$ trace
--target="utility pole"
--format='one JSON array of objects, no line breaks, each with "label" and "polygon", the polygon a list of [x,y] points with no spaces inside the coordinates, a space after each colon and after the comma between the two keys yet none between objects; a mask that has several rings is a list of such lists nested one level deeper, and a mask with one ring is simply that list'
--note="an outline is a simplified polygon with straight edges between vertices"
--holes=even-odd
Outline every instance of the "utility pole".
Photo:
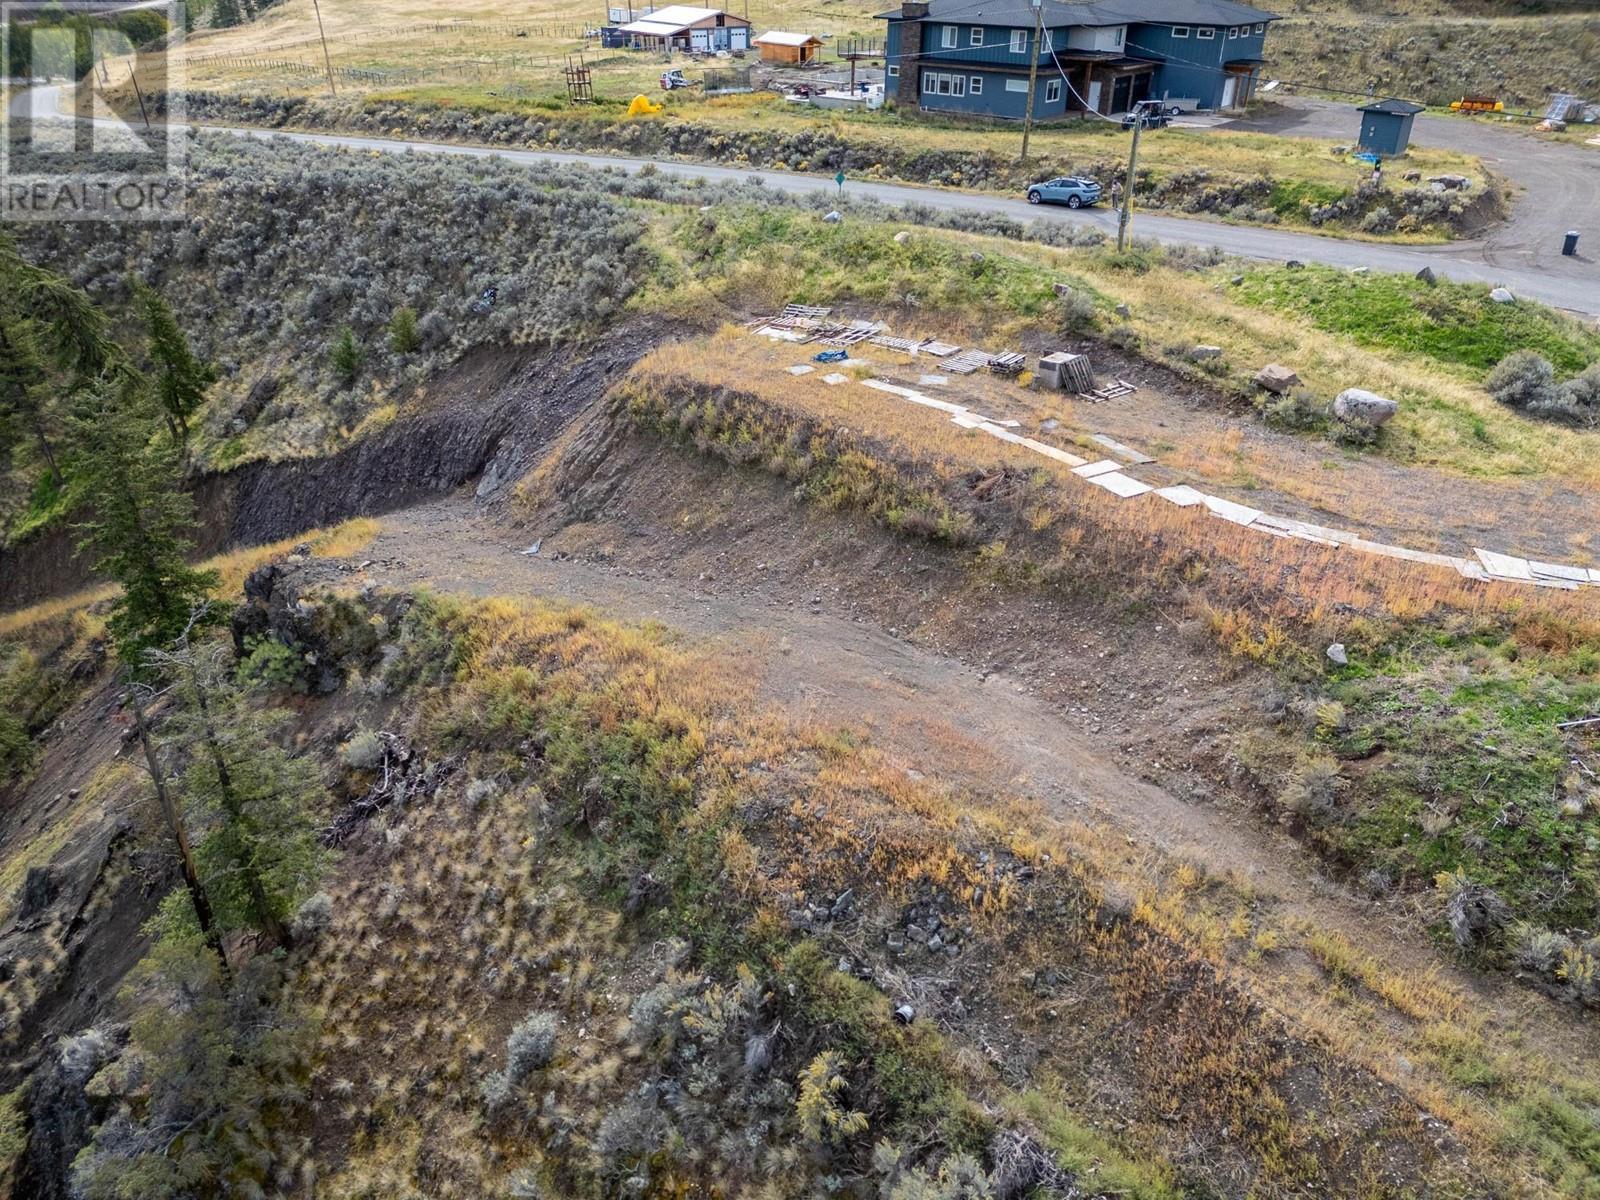
[{"label": "utility pole", "polygon": [[1139,143],[1143,121],[1136,113],[1133,125],[1132,141],[1125,184],[1122,207],[1119,213],[1117,249],[1119,253],[1124,252],[1127,247],[1133,202],[1134,187]]},{"label": "utility pole", "polygon": [[319,0],[312,0],[319,30],[319,36],[323,50],[330,96],[337,97],[336,89],[326,37],[320,12]]},{"label": "utility pole", "polygon": [[1021,162],[1027,160],[1033,118],[1042,29],[1042,0],[1030,0],[1036,16],[1033,37],[1033,52],[1030,67],[1021,155]]}]

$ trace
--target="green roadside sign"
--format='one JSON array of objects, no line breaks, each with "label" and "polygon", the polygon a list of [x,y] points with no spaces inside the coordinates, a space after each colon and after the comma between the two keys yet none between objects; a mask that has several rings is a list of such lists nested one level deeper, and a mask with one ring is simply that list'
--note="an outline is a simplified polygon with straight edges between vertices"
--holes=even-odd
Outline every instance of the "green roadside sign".
[{"label": "green roadside sign", "polygon": [[846,180],[845,171],[841,170],[835,175],[835,181],[842,193],[843,186]]}]

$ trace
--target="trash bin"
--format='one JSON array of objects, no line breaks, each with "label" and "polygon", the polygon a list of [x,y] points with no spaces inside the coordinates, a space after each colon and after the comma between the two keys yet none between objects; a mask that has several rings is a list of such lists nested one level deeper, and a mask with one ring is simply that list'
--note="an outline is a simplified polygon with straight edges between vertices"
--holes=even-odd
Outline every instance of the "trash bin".
[{"label": "trash bin", "polygon": [[1562,252],[1563,256],[1576,256],[1579,237],[1579,231],[1568,231],[1565,235]]}]

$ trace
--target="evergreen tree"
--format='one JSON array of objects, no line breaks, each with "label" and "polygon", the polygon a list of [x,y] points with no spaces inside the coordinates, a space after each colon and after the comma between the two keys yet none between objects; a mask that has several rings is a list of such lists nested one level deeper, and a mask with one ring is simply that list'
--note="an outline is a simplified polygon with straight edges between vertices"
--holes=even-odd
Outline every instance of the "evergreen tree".
[{"label": "evergreen tree", "polygon": [[212,12],[212,25],[219,28],[232,27],[241,24],[243,19],[238,0],[214,0]]},{"label": "evergreen tree", "polygon": [[347,325],[341,328],[329,350],[330,361],[339,378],[342,385],[347,386],[353,384],[361,369],[364,359],[364,352],[352,329]]},{"label": "evergreen tree", "polygon": [[58,489],[63,482],[52,430],[54,416],[45,373],[37,354],[29,324],[20,320],[8,321],[0,314],[0,424],[4,430],[4,439],[9,444],[30,437],[35,441],[41,458]]},{"label": "evergreen tree", "polygon": [[80,549],[94,552],[93,570],[120,583],[123,591],[113,605],[108,628],[124,666],[136,678],[144,676],[148,650],[172,644],[183,632],[217,580],[215,573],[196,570],[185,561],[195,520],[193,502],[183,487],[177,448],[159,435],[141,381],[129,374],[120,381],[114,401],[102,389],[89,409],[78,417],[79,469],[90,516],[81,526]]},{"label": "evergreen tree", "polygon": [[[35,441],[46,468],[58,488],[64,481],[57,441],[61,395],[99,377],[117,359],[117,347],[109,335],[107,318],[82,291],[61,277],[23,261],[12,238],[0,232],[0,431],[10,440],[27,437]],[[67,378],[59,388],[46,368],[51,364]]]},{"label": "evergreen tree", "polygon": [[196,645],[185,638],[174,652],[152,651],[148,662],[170,681],[177,706],[164,731],[171,745],[186,750],[190,760],[179,787],[190,819],[207,830],[196,849],[199,871],[223,929],[254,928],[278,945],[288,942],[288,919],[314,886],[325,856],[317,840],[312,811],[322,789],[315,763],[287,752],[273,738],[290,717],[288,711],[257,709],[227,671],[225,645]]},{"label": "evergreen tree", "polygon": [[194,356],[184,334],[167,303],[152,287],[136,281],[133,291],[144,312],[149,336],[149,351],[155,394],[176,437],[186,441],[188,434],[187,418],[203,403],[206,389],[217,378],[214,369]]},{"label": "evergreen tree", "polygon": [[245,966],[235,983],[220,979],[201,949],[192,940],[164,939],[136,970],[135,981],[148,1001],[132,1022],[132,1038],[144,1083],[95,1128],[92,1141],[72,1162],[72,1194],[90,1200],[196,1200],[200,1197],[258,1197],[273,1193],[281,1144],[274,1134],[305,1098],[316,1028],[292,1004],[280,964],[263,955]]},{"label": "evergreen tree", "polygon": [[202,883],[184,823],[151,739],[143,689],[149,680],[148,651],[181,638],[216,579],[214,572],[196,571],[184,560],[194,519],[192,500],[183,489],[175,448],[160,438],[138,375],[125,371],[118,381],[114,400],[104,388],[93,393],[94,403],[78,416],[79,466],[92,518],[81,526],[79,549],[95,553],[94,569],[123,586],[107,624],[130,685],[129,702],[162,815],[172,835],[197,923],[225,975],[229,969],[210,901]]}]

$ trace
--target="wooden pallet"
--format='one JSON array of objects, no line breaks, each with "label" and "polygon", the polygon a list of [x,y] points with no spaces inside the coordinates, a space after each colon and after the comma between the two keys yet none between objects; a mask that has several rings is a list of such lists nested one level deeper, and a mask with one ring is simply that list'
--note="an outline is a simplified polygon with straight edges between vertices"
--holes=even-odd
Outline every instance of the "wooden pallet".
[{"label": "wooden pallet", "polygon": [[780,314],[780,319],[802,319],[821,320],[829,316],[832,310],[828,307],[811,306],[796,304],[787,304]]},{"label": "wooden pallet", "polygon": [[955,354],[960,350],[959,346],[941,342],[936,340],[931,340],[920,344],[919,353],[927,354],[935,357],[944,358]]},{"label": "wooden pallet", "polygon": [[871,326],[858,326],[824,325],[817,329],[812,340],[828,345],[846,347],[865,341],[873,336],[875,329]]},{"label": "wooden pallet", "polygon": [[988,365],[989,369],[992,373],[1009,377],[1019,375],[1025,367],[1026,359],[1024,355],[1016,352],[1006,352],[999,355],[992,357]]},{"label": "wooden pallet", "polygon": [[1136,386],[1119,379],[1103,387],[1078,394],[1084,398],[1096,402],[1100,402],[1125,396],[1137,391]]},{"label": "wooden pallet", "polygon": [[970,349],[948,358],[941,365],[941,370],[953,374],[966,375],[987,367],[990,363],[992,356],[985,351],[977,349]]},{"label": "wooden pallet", "polygon": [[880,334],[869,338],[872,344],[910,354],[916,353],[922,344],[919,340]]}]

